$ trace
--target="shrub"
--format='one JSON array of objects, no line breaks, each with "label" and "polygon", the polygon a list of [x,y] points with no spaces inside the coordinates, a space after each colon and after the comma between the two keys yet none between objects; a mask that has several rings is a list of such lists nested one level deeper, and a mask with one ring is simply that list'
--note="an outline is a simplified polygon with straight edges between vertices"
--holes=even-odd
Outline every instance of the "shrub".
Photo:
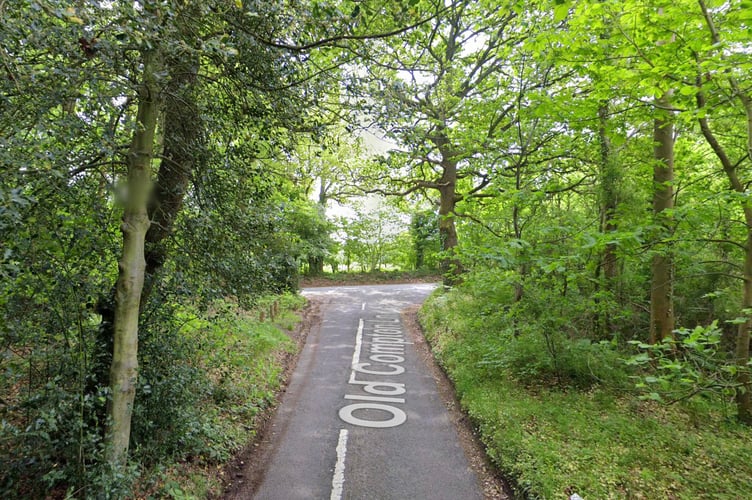
[{"label": "shrub", "polygon": [[507,375],[528,386],[538,385],[585,388],[598,384],[604,384],[615,387],[625,387],[628,382],[628,376],[621,363],[622,356],[615,348],[614,344],[608,341],[592,342],[587,339],[572,340],[560,334],[533,332],[512,337],[488,351],[479,365],[488,370],[501,370]]},{"label": "shrub", "polygon": [[722,345],[723,332],[718,326],[717,321],[713,321],[709,326],[699,325],[693,329],[681,328],[675,330],[675,338],[666,338],[661,342],[653,345],[635,341],[631,342],[642,352],[625,360],[628,365],[641,368],[644,372],[639,376],[635,376],[636,388],[642,393],[642,397],[668,403],[700,398],[719,398],[726,401],[733,396],[737,384],[735,377],[738,368]]}]

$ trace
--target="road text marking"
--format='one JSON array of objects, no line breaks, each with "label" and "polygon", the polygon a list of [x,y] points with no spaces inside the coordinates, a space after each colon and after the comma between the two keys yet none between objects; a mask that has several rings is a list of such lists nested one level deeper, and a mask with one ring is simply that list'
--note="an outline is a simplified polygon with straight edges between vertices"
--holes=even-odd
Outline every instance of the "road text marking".
[{"label": "road text marking", "polygon": [[[365,334],[369,348],[368,362],[361,362],[364,333],[364,319],[360,319],[352,358],[351,371],[348,384],[358,387],[367,394],[347,394],[343,397],[347,400],[367,401],[348,404],[340,409],[338,415],[344,422],[361,427],[376,428],[387,428],[402,425],[407,419],[407,415],[402,409],[387,403],[405,403],[405,399],[395,397],[406,393],[405,383],[382,380],[385,377],[392,377],[404,374],[405,368],[400,364],[405,361],[405,345],[412,343],[405,340],[398,314],[376,314],[376,320],[369,320],[369,333]],[[362,376],[377,376],[380,380],[365,380]],[[355,416],[358,411],[360,416]]]}]

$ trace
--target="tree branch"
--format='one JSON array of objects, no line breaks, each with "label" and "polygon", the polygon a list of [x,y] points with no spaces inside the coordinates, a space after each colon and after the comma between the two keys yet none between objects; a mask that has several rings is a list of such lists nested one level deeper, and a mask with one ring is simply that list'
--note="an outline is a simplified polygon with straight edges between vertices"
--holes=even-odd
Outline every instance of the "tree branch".
[{"label": "tree branch", "polygon": [[296,45],[272,41],[264,38],[255,33],[251,33],[245,30],[245,27],[234,22],[231,23],[237,28],[242,30],[251,36],[259,42],[270,47],[297,52],[304,52],[312,49],[331,45],[336,42],[343,41],[359,41],[381,39],[387,38],[404,33],[422,25],[434,19],[450,7],[445,7],[429,17],[421,20],[411,25],[386,32],[361,35],[340,35],[329,37],[302,45]]}]

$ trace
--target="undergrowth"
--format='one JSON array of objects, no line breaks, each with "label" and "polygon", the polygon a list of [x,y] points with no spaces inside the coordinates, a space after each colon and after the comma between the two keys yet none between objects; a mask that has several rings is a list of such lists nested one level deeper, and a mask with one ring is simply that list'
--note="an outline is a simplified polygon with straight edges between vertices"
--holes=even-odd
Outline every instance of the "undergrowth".
[{"label": "undergrowth", "polygon": [[196,348],[191,364],[201,373],[207,388],[198,402],[197,410],[203,417],[194,421],[195,428],[182,439],[195,438],[191,451],[177,456],[171,461],[162,460],[138,485],[141,495],[172,498],[203,498],[220,495],[222,486],[221,473],[224,464],[254,437],[253,418],[274,403],[275,393],[281,382],[282,358],[284,354],[294,352],[295,346],[286,332],[294,328],[299,320],[297,311],[306,301],[301,296],[288,294],[261,298],[253,310],[243,310],[231,301],[218,301],[210,308],[208,313],[200,316],[183,310],[182,337]]},{"label": "undergrowth", "polygon": [[[130,463],[125,472],[115,475],[103,465],[103,420],[107,391],[90,392],[85,373],[88,345],[70,343],[66,352],[74,362],[52,365],[62,355],[57,351],[10,349],[4,352],[3,395],[0,408],[0,498],[149,498],[202,498],[219,492],[221,465],[253,438],[253,417],[271,404],[281,381],[282,357],[296,348],[285,331],[293,329],[299,318],[295,311],[305,303],[301,296],[289,295],[262,297],[253,310],[245,310],[231,300],[214,301],[208,309],[195,307],[188,303],[163,305],[145,318],[140,328],[139,373],[137,394],[133,412]],[[96,320],[85,328],[96,329]]]},{"label": "undergrowth", "polygon": [[752,431],[733,420],[733,406],[721,396],[703,393],[670,406],[640,397],[634,386],[642,374],[624,361],[633,353],[614,342],[592,342],[566,334],[566,329],[554,327],[546,316],[525,323],[502,308],[489,306],[489,297],[475,297],[466,290],[458,289],[451,292],[434,294],[421,309],[421,321],[434,352],[454,382],[461,403],[476,424],[490,457],[510,481],[518,498],[558,499],[576,493],[586,499],[638,499],[683,498],[730,499],[749,498],[752,490]]}]

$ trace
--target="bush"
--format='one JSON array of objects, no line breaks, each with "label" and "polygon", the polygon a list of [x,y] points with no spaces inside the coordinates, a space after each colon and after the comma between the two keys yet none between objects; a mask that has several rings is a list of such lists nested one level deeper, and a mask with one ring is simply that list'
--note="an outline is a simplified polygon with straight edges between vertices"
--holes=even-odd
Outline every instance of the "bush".
[{"label": "bush", "polygon": [[423,321],[441,331],[450,330],[461,336],[461,342],[453,343],[450,350],[442,350],[442,341],[453,337],[445,335],[435,340],[447,360],[457,358],[477,365],[479,372],[490,378],[510,377],[529,387],[537,385],[584,388],[600,384],[621,388],[629,386],[629,373],[622,360],[623,356],[615,341],[595,341],[572,336],[571,325],[565,328],[562,324],[566,319],[541,313],[534,321],[530,319],[530,304],[518,304],[513,307],[502,307],[500,301],[508,298],[507,293],[495,293],[493,281],[474,280],[470,285],[447,294],[432,296],[423,311]]},{"label": "bush", "polygon": [[132,457],[148,466],[166,458],[179,459],[195,453],[202,448],[201,432],[206,417],[202,413],[201,402],[211,388],[206,375],[194,364],[200,353],[201,346],[185,336],[180,330],[179,313],[175,308],[161,307],[156,317],[152,316],[150,324],[142,328],[139,356],[140,369],[132,420]]},{"label": "bush", "polygon": [[[280,367],[275,353],[292,348],[288,337],[272,322],[258,322],[259,312],[242,310],[232,301],[216,301],[204,312],[190,305],[179,305],[175,302],[159,303],[157,295],[146,311],[140,328],[139,377],[132,422],[131,462],[127,468],[116,473],[103,463],[104,417],[108,388],[92,389],[88,376],[93,342],[67,344],[59,339],[40,337],[32,349],[6,349],[0,386],[3,395],[0,404],[0,498],[42,498],[46,496],[117,498],[133,496],[133,481],[141,474],[147,482],[154,480],[154,471],[168,469],[170,464],[182,461],[215,464],[226,460],[250,438],[248,424],[259,409],[268,406],[279,383]],[[277,319],[290,327],[295,323],[291,310],[300,306],[305,299],[289,294],[258,300],[263,310],[276,302]],[[94,339],[97,322],[89,321],[81,338]]]},{"label": "bush", "polygon": [[486,369],[498,369],[519,382],[528,386],[538,385],[568,387],[587,388],[597,384],[604,384],[614,387],[627,387],[628,375],[621,365],[622,356],[615,348],[614,344],[608,341],[592,342],[587,339],[572,340],[558,333],[550,334],[540,332],[522,334],[512,338],[487,353],[479,364]]},{"label": "bush", "polygon": [[713,321],[709,326],[699,325],[693,329],[681,328],[675,330],[675,338],[666,338],[662,342],[652,345],[636,341],[631,342],[642,352],[626,360],[627,365],[639,367],[643,370],[642,375],[636,377],[636,388],[642,393],[642,397],[663,402],[674,402],[702,398],[710,398],[729,401],[733,396],[737,385],[736,376],[738,368],[733,359],[722,346],[722,331],[718,326],[717,321]]}]

